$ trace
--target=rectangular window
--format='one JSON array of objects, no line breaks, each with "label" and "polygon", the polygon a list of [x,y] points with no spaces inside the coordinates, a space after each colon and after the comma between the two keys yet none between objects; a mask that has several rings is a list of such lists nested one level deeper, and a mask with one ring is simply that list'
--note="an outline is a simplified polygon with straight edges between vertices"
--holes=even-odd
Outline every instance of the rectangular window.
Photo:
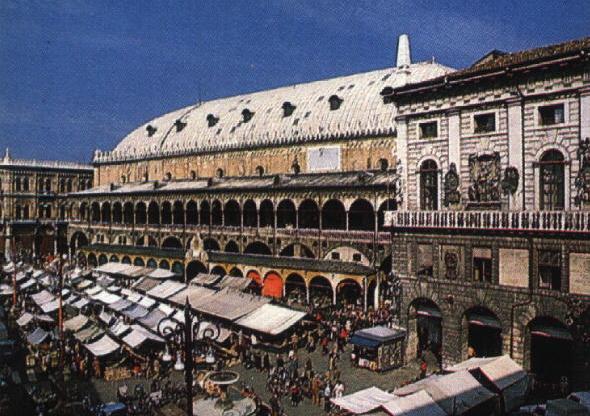
[{"label": "rectangular window", "polygon": [[434,121],[430,122],[420,123],[419,127],[420,131],[420,138],[424,139],[429,138],[434,138],[438,137],[438,125],[437,121]]},{"label": "rectangular window", "polygon": [[556,104],[552,105],[542,106],[538,108],[539,114],[539,124],[543,126],[547,126],[559,124],[564,123],[565,119],[564,104]]},{"label": "rectangular window", "polygon": [[486,113],[484,114],[479,114],[474,116],[474,133],[485,133],[494,132],[496,129],[496,120],[495,113]]},{"label": "rectangular window", "polygon": [[541,288],[559,291],[561,288],[561,259],[560,252],[556,250],[541,250],[539,253],[538,265],[539,281],[539,287]]},{"label": "rectangular window", "polygon": [[419,244],[418,247],[417,266],[418,264],[417,275],[419,277],[433,277],[433,244]]},{"label": "rectangular window", "polygon": [[340,253],[338,252],[332,252],[331,255],[332,260],[340,260]]},{"label": "rectangular window", "polygon": [[361,262],[362,259],[361,254],[358,253],[354,253],[353,256],[353,261],[356,262]]},{"label": "rectangular window", "polygon": [[477,247],[473,249],[472,258],[473,256],[473,277],[475,281],[480,282],[492,283],[492,252],[490,248],[485,248]]}]

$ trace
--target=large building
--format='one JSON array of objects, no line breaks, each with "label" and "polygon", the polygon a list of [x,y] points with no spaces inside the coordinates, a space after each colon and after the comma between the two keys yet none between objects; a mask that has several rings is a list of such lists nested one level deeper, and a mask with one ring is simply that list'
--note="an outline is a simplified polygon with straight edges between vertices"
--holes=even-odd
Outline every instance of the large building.
[{"label": "large building", "polygon": [[589,171],[590,101],[589,38],[517,53],[491,52],[469,68],[457,71],[432,61],[411,63],[408,38],[400,37],[397,64],[392,68],[199,103],[153,119],[129,134],[112,150],[94,153],[95,187],[72,194],[74,208],[68,234],[70,247],[92,265],[113,261],[170,268],[187,280],[202,272],[238,275],[255,281],[264,295],[279,297],[299,293],[304,300],[328,299],[332,302],[377,303],[380,298],[398,305],[402,322],[409,329],[407,356],[414,356],[422,348],[434,349],[445,363],[458,361],[469,352],[479,355],[506,352],[542,376],[570,376],[577,381],[590,374],[587,325],[590,286],[590,250]]},{"label": "large building", "polygon": [[72,202],[66,199],[68,193],[76,192],[92,188],[93,166],[73,162],[28,160],[12,158],[7,148],[5,155],[0,161],[0,182],[2,231],[3,237],[0,242],[1,252],[7,259],[18,252],[40,257],[45,255],[67,252],[67,224],[73,208]]}]

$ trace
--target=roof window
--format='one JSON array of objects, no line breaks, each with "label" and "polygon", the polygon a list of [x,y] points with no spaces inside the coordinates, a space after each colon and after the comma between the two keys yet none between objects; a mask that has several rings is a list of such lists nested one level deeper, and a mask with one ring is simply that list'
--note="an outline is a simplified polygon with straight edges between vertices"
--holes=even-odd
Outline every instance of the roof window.
[{"label": "roof window", "polygon": [[287,101],[285,101],[282,106],[283,112],[283,117],[287,117],[291,116],[296,108],[293,104]]},{"label": "roof window", "polygon": [[251,120],[254,115],[254,112],[251,111],[247,108],[245,108],[242,112],[243,122],[246,123]]},{"label": "roof window", "polygon": [[188,124],[180,119],[177,119],[174,124],[176,129],[176,132],[181,132],[187,125]]},{"label": "roof window", "polygon": [[336,95],[332,95],[329,99],[330,109],[332,111],[339,109],[343,101],[344,100]]},{"label": "roof window", "polygon": [[217,117],[212,114],[208,114],[206,118],[208,125],[208,127],[212,127],[216,125],[218,123],[219,119],[219,117]]},{"label": "roof window", "polygon": [[393,97],[394,91],[392,87],[388,86],[388,87],[383,88],[380,94],[382,96],[383,102],[384,104],[388,104],[393,102]]},{"label": "roof window", "polygon": [[157,129],[156,127],[155,127],[150,124],[149,123],[146,127],[146,130],[148,134],[148,137],[151,137],[156,133]]}]

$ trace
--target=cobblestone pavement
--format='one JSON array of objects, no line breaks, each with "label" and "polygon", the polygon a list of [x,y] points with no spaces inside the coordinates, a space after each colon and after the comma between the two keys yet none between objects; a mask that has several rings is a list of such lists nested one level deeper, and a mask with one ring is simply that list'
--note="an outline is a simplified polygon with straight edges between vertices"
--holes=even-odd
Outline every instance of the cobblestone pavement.
[{"label": "cobblestone pavement", "polygon": [[[402,368],[383,373],[379,373],[368,370],[351,367],[349,358],[350,352],[348,348],[341,356],[338,366],[341,372],[341,379],[345,386],[345,395],[372,386],[377,386],[385,390],[389,390],[417,377],[419,373],[419,365],[415,360]],[[140,379],[130,379],[118,382],[107,382],[103,380],[92,380],[78,385],[80,390],[89,392],[95,397],[104,402],[116,400],[116,392],[119,385],[126,383],[132,392],[136,384],[142,383],[148,392],[150,380]],[[266,390],[266,374],[253,369],[246,369],[240,364],[230,369],[240,373],[241,377],[240,381],[236,387],[243,382],[252,386],[255,392],[262,396],[265,401],[269,400],[270,396]],[[306,416],[325,415],[323,408],[313,405],[310,399],[305,398],[296,408],[290,406],[290,398],[284,397],[282,401],[286,414],[290,416],[304,415]],[[327,371],[327,357],[322,356],[321,352],[317,351],[311,354],[314,371],[323,373]],[[309,355],[301,348],[298,353],[301,368]],[[172,370],[170,378],[175,381],[183,380],[183,373]],[[275,355],[271,355],[271,363],[274,362]],[[433,369],[433,364],[429,363],[429,368]]]}]

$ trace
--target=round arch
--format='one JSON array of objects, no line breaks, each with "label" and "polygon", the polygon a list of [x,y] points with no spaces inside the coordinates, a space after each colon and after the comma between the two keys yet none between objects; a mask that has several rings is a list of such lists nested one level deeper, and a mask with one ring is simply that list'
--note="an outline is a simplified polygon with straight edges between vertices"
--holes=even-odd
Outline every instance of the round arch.
[{"label": "round arch", "polygon": [[243,207],[243,223],[244,227],[250,227],[255,228],[257,225],[257,210],[255,202],[250,199],[244,202]]},{"label": "round arch", "polygon": [[168,236],[170,237],[165,238],[162,243],[162,248],[169,249],[183,249],[183,247],[182,243],[179,238],[172,236]]},{"label": "round arch", "polygon": [[321,212],[322,226],[323,229],[333,229],[346,230],[346,211],[342,202],[338,200],[332,199],[323,204]]},{"label": "round arch", "polygon": [[260,295],[263,282],[262,283],[262,278],[259,272],[255,270],[251,270],[247,272],[246,277],[248,279],[251,281],[250,285],[248,286],[251,290],[253,292]]},{"label": "round arch", "polygon": [[239,203],[233,199],[228,201],[225,205],[224,210],[224,225],[227,226],[239,227],[241,222],[240,217],[240,208]]},{"label": "round arch", "polygon": [[92,267],[97,267],[98,265],[98,261],[96,256],[94,253],[90,253],[89,255],[88,253],[88,257],[87,261],[89,266]]},{"label": "round arch", "polygon": [[293,243],[284,247],[278,256],[289,257],[311,258],[315,258],[314,252],[307,246],[303,244],[299,243]]},{"label": "round arch", "polygon": [[201,262],[197,260],[192,260],[187,264],[186,271],[186,275],[187,281],[191,280],[199,274],[202,273],[207,273],[208,271],[206,266]]},{"label": "round arch", "polygon": [[220,201],[218,200],[214,200],[212,204],[211,211],[211,224],[217,226],[221,226],[223,223],[222,205]]},{"label": "round arch", "polygon": [[161,260],[159,264],[159,268],[167,270],[170,270],[170,264],[167,260],[163,259],[164,260]]},{"label": "round arch", "polygon": [[145,266],[145,264],[144,260],[140,257],[136,257],[133,262],[133,265],[143,267]]},{"label": "round arch", "polygon": [[407,324],[408,332],[406,353],[408,359],[414,359],[421,356],[424,351],[429,350],[436,356],[440,364],[442,349],[442,313],[438,305],[434,301],[421,297],[412,300],[408,307],[408,311],[407,315],[408,319]]},{"label": "round arch", "polygon": [[244,254],[253,254],[268,255],[272,255],[272,252],[268,245],[259,241],[255,241],[247,245],[244,251]]},{"label": "round arch", "polygon": [[111,222],[111,206],[109,202],[104,202],[101,207],[101,222],[107,224]]},{"label": "round arch", "polygon": [[360,304],[360,301],[362,301],[362,289],[359,283],[352,279],[342,279],[338,284],[336,289],[337,299],[338,303],[355,305]]},{"label": "round arch", "polygon": [[99,266],[107,263],[108,261],[108,259],[106,255],[104,254],[100,254],[98,258],[98,264]]},{"label": "round arch", "polygon": [[123,221],[123,208],[121,203],[119,202],[115,202],[112,207],[112,222],[115,224],[121,224]]},{"label": "round arch", "polygon": [[357,199],[350,205],[348,216],[349,230],[353,230],[374,231],[375,221],[374,209],[371,203],[365,199]]},{"label": "round arch", "polygon": [[310,199],[306,199],[299,205],[298,212],[298,228],[303,229],[319,229],[320,212],[318,204],[314,201]]},{"label": "round arch", "polygon": [[295,205],[292,201],[288,199],[284,199],[278,204],[277,209],[277,228],[295,228],[297,220],[297,215]]},{"label": "round arch", "polygon": [[161,223],[165,225],[169,225],[172,224],[172,206],[170,202],[165,200],[162,204],[161,209]]},{"label": "round arch", "polygon": [[[145,225],[147,222],[147,211],[146,204],[143,202],[138,202],[135,207],[135,223],[139,225]],[[157,213],[157,208],[156,211]]]},{"label": "round arch", "polygon": [[89,242],[88,239],[85,234],[79,231],[77,231],[72,235],[70,245],[72,252],[76,252],[77,249],[87,246]]},{"label": "round arch", "polygon": [[227,274],[225,269],[223,266],[219,265],[216,266],[211,269],[210,275],[211,274],[212,274],[220,276],[224,276]]},{"label": "round arch", "polygon": [[296,273],[291,273],[285,280],[285,295],[287,299],[303,304],[306,302],[306,295],[307,289],[305,281],[302,276]]},{"label": "round arch", "polygon": [[173,262],[171,269],[172,272],[176,274],[179,278],[184,279],[185,268],[183,263],[178,261],[174,261],[176,262]]},{"label": "round arch", "polygon": [[175,225],[184,225],[185,219],[185,215],[184,206],[182,202],[180,201],[175,201],[173,205],[172,212],[172,223]]},{"label": "round arch", "polygon": [[189,225],[197,225],[198,223],[198,210],[197,203],[193,200],[191,200],[187,203],[186,208],[186,224]]},{"label": "round arch", "polygon": [[229,275],[235,277],[243,277],[243,273],[239,268],[235,267],[234,267],[229,271]]},{"label": "round arch", "polygon": [[525,366],[541,384],[552,383],[554,384],[560,381],[562,377],[571,378],[573,368],[572,367],[573,338],[571,332],[565,324],[556,318],[549,316],[538,316],[531,320],[527,325],[525,331]]},{"label": "round arch", "polygon": [[149,259],[148,259],[146,263],[146,267],[153,268],[155,268],[154,269],[158,267],[157,261],[155,259],[151,258]]},{"label": "round arch", "polygon": [[282,297],[283,291],[283,281],[281,277],[277,272],[271,271],[266,274],[264,278],[262,290],[262,295],[264,296],[276,298],[278,299]]},{"label": "round arch", "polygon": [[230,240],[225,246],[224,251],[227,252],[235,253],[239,253],[239,247],[237,243],[233,240]]},{"label": "round arch", "polygon": [[319,275],[312,278],[309,284],[309,292],[310,300],[317,306],[322,307],[327,306],[332,304],[333,298],[333,289],[331,284],[329,280],[323,276]]},{"label": "round arch", "polygon": [[211,238],[206,238],[203,242],[203,249],[206,251],[220,251],[220,246],[218,242],[215,239]]},{"label": "round arch", "polygon": [[155,201],[151,201],[148,206],[147,212],[147,216],[148,224],[153,225],[159,225],[160,223],[160,210],[158,205]]},{"label": "round arch", "polygon": [[501,322],[495,313],[486,307],[480,306],[475,306],[468,309],[463,313],[461,321],[461,342],[463,354],[463,358],[498,356],[502,354],[502,339],[501,334],[502,330],[502,326]]},{"label": "round arch", "polygon": [[128,265],[132,264],[131,258],[129,256],[125,256],[121,259],[121,263],[123,264],[127,264]]},{"label": "round arch", "polygon": [[142,236],[137,239],[135,244],[136,246],[153,247],[157,247],[158,245],[157,241],[154,236],[148,235],[144,235],[146,236]]},{"label": "round arch", "polygon": [[117,262],[118,264],[119,260],[119,257],[113,254],[109,259],[109,262]]},{"label": "round arch", "polygon": [[200,204],[200,215],[199,217],[200,225],[210,225],[211,217],[211,210],[210,205],[208,201],[203,200]]},{"label": "round arch", "polygon": [[100,206],[98,202],[93,202],[90,209],[91,213],[91,222],[96,223],[100,222],[100,218],[101,212]]},{"label": "round arch", "polygon": [[261,202],[259,212],[259,227],[274,227],[274,205],[270,200],[266,199]]}]

